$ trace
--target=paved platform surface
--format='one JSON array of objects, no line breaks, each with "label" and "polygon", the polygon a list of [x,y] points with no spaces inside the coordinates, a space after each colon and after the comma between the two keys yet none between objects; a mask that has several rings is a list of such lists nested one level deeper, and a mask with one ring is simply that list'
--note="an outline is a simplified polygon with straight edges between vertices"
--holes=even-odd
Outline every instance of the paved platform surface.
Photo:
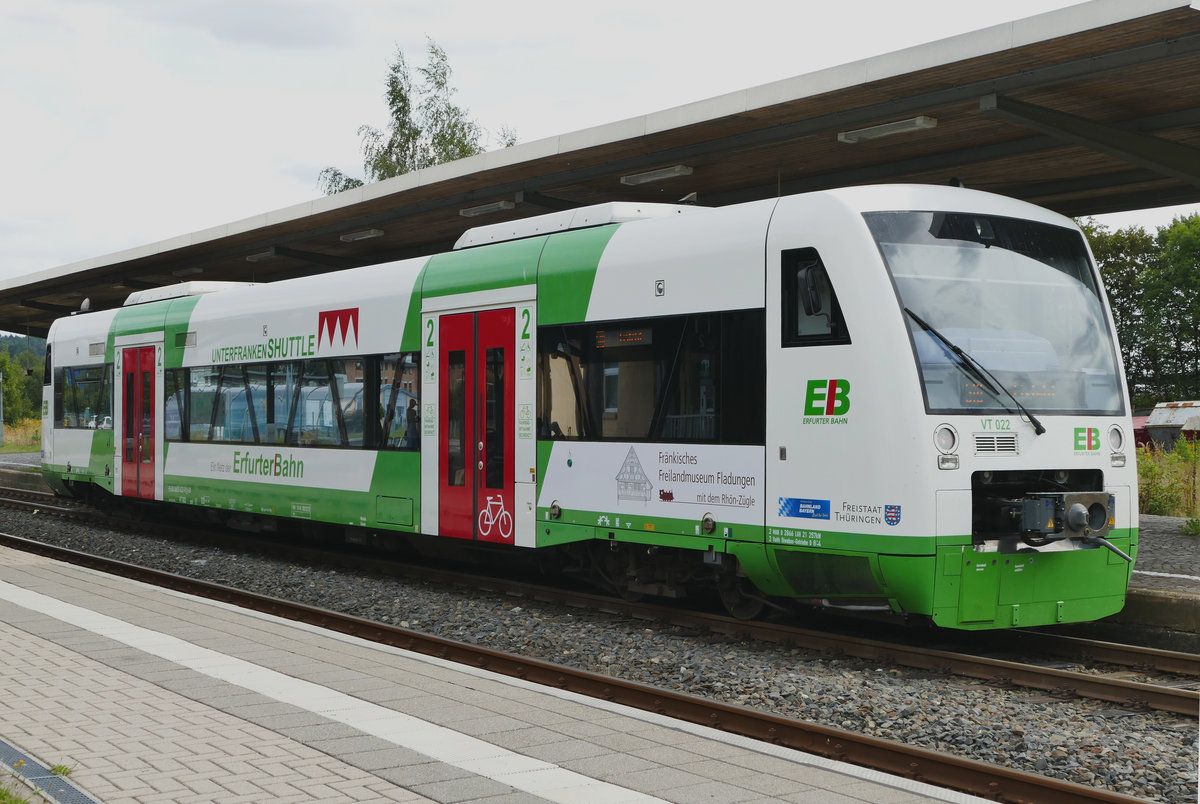
[{"label": "paved platform surface", "polygon": [[929,801],[972,802],[979,799],[649,714],[426,657],[0,548],[0,739],[45,767],[60,763],[74,768],[64,802],[375,802],[442,801],[519,802],[794,802],[904,804]]}]

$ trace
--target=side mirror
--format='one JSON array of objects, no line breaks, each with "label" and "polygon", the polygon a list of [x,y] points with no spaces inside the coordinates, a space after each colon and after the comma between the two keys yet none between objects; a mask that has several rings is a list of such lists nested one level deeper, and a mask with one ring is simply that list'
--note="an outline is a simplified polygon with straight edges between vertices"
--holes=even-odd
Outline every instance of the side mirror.
[{"label": "side mirror", "polygon": [[813,316],[822,312],[822,297],[817,275],[819,270],[818,264],[811,264],[797,271],[797,290],[806,315]]}]

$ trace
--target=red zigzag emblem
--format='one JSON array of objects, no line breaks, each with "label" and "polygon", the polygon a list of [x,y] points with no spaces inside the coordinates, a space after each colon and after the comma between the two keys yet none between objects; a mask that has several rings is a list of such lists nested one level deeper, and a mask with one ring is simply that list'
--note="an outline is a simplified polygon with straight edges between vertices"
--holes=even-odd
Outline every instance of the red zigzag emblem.
[{"label": "red zigzag emblem", "polygon": [[326,329],[328,332],[330,345],[333,346],[336,334],[340,331],[342,345],[345,345],[350,331],[353,330],[354,345],[358,347],[359,317],[359,307],[318,312],[318,351],[325,340]]}]

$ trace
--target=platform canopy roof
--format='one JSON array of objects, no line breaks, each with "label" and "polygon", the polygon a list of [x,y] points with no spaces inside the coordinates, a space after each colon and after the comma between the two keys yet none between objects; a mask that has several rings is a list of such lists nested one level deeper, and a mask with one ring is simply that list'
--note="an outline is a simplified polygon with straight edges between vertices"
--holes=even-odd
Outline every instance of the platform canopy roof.
[{"label": "platform canopy roof", "polygon": [[[1034,202],[1072,217],[1200,201],[1200,1],[1195,0],[1096,1],[630,119],[494,151],[209,229],[0,283],[0,329],[43,336],[52,320],[78,309],[86,296],[93,310],[119,306],[132,291],[194,279],[269,281],[448,250],[469,227],[615,200],[676,201],[692,196],[699,205],[716,206],[837,186],[890,182],[948,183],[953,182]],[[877,137],[886,123],[900,131]]]}]

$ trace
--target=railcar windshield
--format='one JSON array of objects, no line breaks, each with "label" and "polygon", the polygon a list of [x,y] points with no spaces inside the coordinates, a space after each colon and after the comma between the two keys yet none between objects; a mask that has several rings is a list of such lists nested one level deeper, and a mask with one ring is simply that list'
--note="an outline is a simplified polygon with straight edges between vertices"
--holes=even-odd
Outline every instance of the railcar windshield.
[{"label": "railcar windshield", "polygon": [[868,213],[864,215],[889,270],[902,308],[916,315],[904,315],[923,384],[927,410],[932,413],[1011,412],[1014,406],[1003,390],[988,386],[946,342],[952,343],[984,367],[1022,404],[1036,413],[1123,415],[1124,409],[1113,339],[1104,311],[1099,288],[1081,234],[1076,230],[1032,221],[967,213],[921,211]]}]

